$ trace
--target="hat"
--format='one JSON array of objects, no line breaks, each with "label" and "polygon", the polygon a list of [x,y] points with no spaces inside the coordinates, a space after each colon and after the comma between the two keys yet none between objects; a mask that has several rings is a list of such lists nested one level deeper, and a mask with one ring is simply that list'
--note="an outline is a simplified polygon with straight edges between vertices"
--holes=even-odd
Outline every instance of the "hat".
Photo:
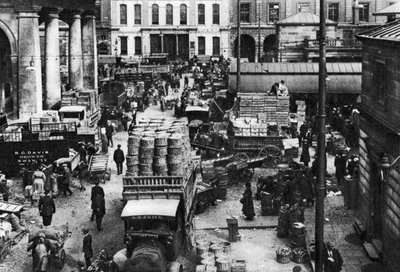
[{"label": "hat", "polygon": [[82,232],[85,234],[86,234],[90,231],[89,230],[87,227],[83,227],[85,228],[82,228]]},{"label": "hat", "polygon": [[121,144],[118,144],[117,147],[121,147]]},{"label": "hat", "polygon": [[41,231],[38,235],[39,238],[45,238],[45,234],[42,232]]}]

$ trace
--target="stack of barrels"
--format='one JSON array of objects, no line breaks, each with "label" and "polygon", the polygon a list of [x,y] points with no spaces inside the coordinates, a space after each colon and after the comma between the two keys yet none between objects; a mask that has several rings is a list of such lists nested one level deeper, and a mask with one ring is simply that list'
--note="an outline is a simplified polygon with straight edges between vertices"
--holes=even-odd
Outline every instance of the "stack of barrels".
[{"label": "stack of barrels", "polygon": [[141,119],[130,134],[128,141],[128,151],[126,159],[127,163],[127,170],[126,175],[139,176],[183,176],[189,168],[190,160],[190,145],[189,134],[185,120],[144,119]]},{"label": "stack of barrels", "polygon": [[274,213],[274,207],[273,203],[274,203],[273,199],[273,195],[270,193],[264,191],[262,192],[261,193],[261,214],[262,216],[273,215]]},{"label": "stack of barrels", "polygon": [[305,226],[303,223],[299,222],[296,222],[291,225],[291,227],[289,233],[290,240],[293,246],[296,247],[305,247],[306,243],[305,236]]},{"label": "stack of barrels", "polygon": [[285,238],[288,237],[289,227],[290,227],[289,218],[289,205],[282,205],[279,211],[278,223],[277,232],[277,236],[281,238]]},{"label": "stack of barrels", "polygon": [[220,272],[226,272],[231,271],[231,260],[229,255],[231,248],[229,243],[220,239],[216,239],[210,240],[204,237],[200,237],[199,239],[196,239],[196,249],[197,257],[199,265],[196,266],[196,272],[207,272],[211,271]]}]

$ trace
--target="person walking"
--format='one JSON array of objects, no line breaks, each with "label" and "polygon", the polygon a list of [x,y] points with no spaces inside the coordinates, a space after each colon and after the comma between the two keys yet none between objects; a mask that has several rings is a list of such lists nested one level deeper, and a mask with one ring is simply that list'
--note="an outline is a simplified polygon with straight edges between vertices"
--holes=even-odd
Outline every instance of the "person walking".
[{"label": "person walking", "polygon": [[310,160],[309,146],[307,140],[303,140],[302,151],[300,158],[300,162],[303,162],[304,166],[308,167]]},{"label": "person walking", "polygon": [[124,154],[124,152],[120,149],[121,147],[120,143],[119,145],[118,143],[117,148],[114,152],[113,159],[115,161],[117,168],[117,175],[118,175],[122,174],[123,170],[123,163],[125,159]]},{"label": "person walking", "polygon": [[93,256],[92,240],[92,236],[90,235],[89,230],[88,228],[83,228],[82,231],[84,236],[83,239],[83,245],[82,250],[84,254],[86,270],[90,267],[91,263],[91,259]]},{"label": "person walking", "polygon": [[342,184],[343,179],[346,174],[346,168],[347,156],[341,153],[337,154],[336,154],[334,162],[335,169],[335,173],[338,185],[341,186]]},{"label": "person walking", "polygon": [[[105,196],[103,188],[99,186],[99,181],[95,181],[95,186],[92,187],[91,194],[91,206],[92,210],[91,221],[93,221],[95,216],[96,216],[96,221],[97,223],[99,219],[100,226],[99,223],[97,226],[99,231],[100,228],[101,230],[102,215],[104,216],[105,212],[105,203],[104,198]],[[104,211],[104,213],[101,215],[100,211]],[[104,208],[103,210],[100,209]]]},{"label": "person walking", "polygon": [[242,207],[242,211],[246,218],[246,219],[251,220],[255,215],[253,201],[253,197],[251,188],[251,184],[250,182],[246,182],[246,188],[244,194],[243,192],[243,196],[240,201],[243,205]]},{"label": "person walking", "polygon": [[53,214],[56,212],[56,209],[54,201],[50,194],[50,190],[46,189],[44,193],[45,193],[45,195],[39,199],[39,203],[38,206],[39,212],[42,217],[44,226],[48,226],[51,225],[52,219]]},{"label": "person walking", "polygon": [[102,225],[102,220],[106,212],[105,207],[105,201],[104,197],[98,196],[96,196],[93,201],[93,210],[96,221],[97,230],[99,231],[103,230]]},{"label": "person walking", "polygon": [[33,264],[33,271],[42,272],[48,271],[47,270],[49,263],[49,256],[50,252],[52,249],[51,243],[45,238],[45,234],[43,233],[39,233],[38,237],[34,240],[28,248],[27,251],[28,251],[32,250]]},{"label": "person walking", "polygon": [[324,251],[324,272],[339,272],[342,270],[343,260],[339,251],[335,248],[334,247],[332,242],[329,241],[326,243],[326,247]]},{"label": "person walking", "polygon": [[108,146],[113,147],[113,140],[112,138],[114,130],[113,125],[112,126],[111,121],[107,121],[106,130],[106,135],[108,143]]},{"label": "person walking", "polygon": [[82,161],[86,163],[87,161],[87,151],[85,147],[85,145],[82,141],[82,143],[79,143],[79,148],[78,146],[77,152],[79,153],[80,157],[80,161]]},{"label": "person walking", "polygon": [[63,173],[62,190],[65,198],[67,195],[67,191],[70,195],[70,197],[73,193],[69,187],[71,183],[72,177],[72,173],[67,164],[63,164]]}]

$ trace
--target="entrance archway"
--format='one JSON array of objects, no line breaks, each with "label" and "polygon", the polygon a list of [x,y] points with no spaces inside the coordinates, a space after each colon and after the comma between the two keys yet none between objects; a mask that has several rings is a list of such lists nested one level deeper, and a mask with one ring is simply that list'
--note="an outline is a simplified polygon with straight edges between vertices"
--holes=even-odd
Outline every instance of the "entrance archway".
[{"label": "entrance archway", "polygon": [[[256,54],[255,42],[254,38],[249,35],[245,34],[244,34],[242,35],[241,36],[241,50],[240,52],[241,58],[248,58],[249,62],[254,62],[255,60],[255,52]],[[234,56],[237,57],[237,38],[235,39],[234,50]]]},{"label": "entrance archway", "polygon": [[0,112],[4,112],[9,113],[13,111],[12,86],[13,86],[12,81],[12,74],[11,51],[11,47],[10,42],[5,32],[0,28],[0,74],[2,75],[0,78]]},{"label": "entrance archway", "polygon": [[272,35],[268,35],[264,40],[263,46],[264,58],[266,61],[271,62],[274,58],[274,51],[276,47],[276,35],[274,34],[270,34]]}]

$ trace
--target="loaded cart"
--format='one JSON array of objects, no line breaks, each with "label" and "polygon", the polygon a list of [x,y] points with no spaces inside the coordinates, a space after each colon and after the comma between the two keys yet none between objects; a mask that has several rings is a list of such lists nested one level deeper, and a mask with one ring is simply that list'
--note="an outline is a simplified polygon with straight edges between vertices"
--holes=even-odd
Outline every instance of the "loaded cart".
[{"label": "loaded cart", "polygon": [[104,184],[106,180],[106,175],[109,174],[108,163],[108,155],[93,155],[90,160],[89,165],[89,174],[90,180],[99,179],[99,178],[103,180]]}]

